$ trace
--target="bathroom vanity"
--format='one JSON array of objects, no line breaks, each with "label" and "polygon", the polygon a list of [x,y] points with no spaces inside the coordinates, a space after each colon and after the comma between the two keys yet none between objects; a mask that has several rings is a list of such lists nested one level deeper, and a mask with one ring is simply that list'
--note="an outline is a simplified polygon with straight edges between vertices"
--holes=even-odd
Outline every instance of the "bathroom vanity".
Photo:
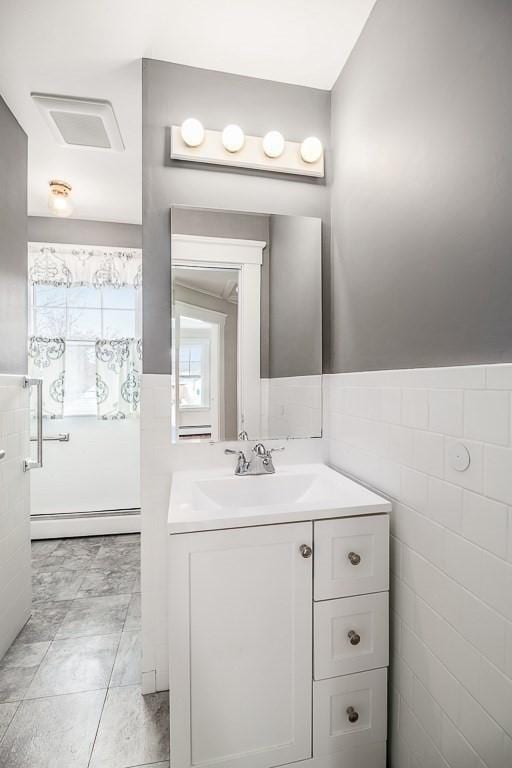
[{"label": "bathroom vanity", "polygon": [[169,545],[169,610],[171,730],[171,767],[216,766],[227,768],[267,768],[293,763],[344,768],[384,768],[386,757],[388,632],[389,502],[322,464],[281,466],[273,476],[235,477],[232,468],[174,473],[168,519]]}]

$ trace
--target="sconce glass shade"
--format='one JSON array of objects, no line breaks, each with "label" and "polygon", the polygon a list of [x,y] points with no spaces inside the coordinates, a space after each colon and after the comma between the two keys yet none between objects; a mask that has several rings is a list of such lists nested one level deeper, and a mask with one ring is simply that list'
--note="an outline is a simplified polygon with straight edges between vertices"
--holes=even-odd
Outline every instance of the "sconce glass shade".
[{"label": "sconce glass shade", "polygon": [[73,207],[70,195],[72,188],[67,182],[52,180],[49,184],[48,206],[53,215],[60,217],[69,217],[73,211]]},{"label": "sconce glass shade", "polygon": [[284,150],[285,144],[284,138],[280,132],[273,130],[266,134],[263,139],[263,150],[266,155],[271,158],[277,158],[281,156]]},{"label": "sconce glass shade", "polygon": [[185,144],[190,147],[197,147],[201,145],[204,139],[204,130],[203,126],[199,120],[195,118],[188,118],[181,124],[181,135]]},{"label": "sconce glass shade", "polygon": [[223,129],[222,136],[222,144],[227,151],[234,153],[242,149],[245,142],[245,136],[243,130],[237,124],[230,124]]},{"label": "sconce glass shade", "polygon": [[307,163],[315,163],[322,157],[323,147],[321,141],[316,137],[312,136],[303,140],[300,149],[300,153],[303,160]]}]

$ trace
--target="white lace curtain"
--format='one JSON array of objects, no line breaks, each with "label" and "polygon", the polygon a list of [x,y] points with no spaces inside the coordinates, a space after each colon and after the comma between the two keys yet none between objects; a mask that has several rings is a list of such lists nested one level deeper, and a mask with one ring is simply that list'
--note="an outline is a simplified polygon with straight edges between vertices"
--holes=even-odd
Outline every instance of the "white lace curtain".
[{"label": "white lace curtain", "polygon": [[96,397],[98,418],[111,420],[122,419],[138,414],[140,399],[140,385],[142,370],[142,343],[140,339],[130,338],[112,340],[104,339],[97,340],[95,346],[96,368]]},{"label": "white lace curtain", "polygon": [[96,288],[131,286],[138,288],[142,285],[142,260],[140,251],[136,249],[127,249],[119,250],[67,245],[29,244],[29,279],[32,284],[72,287],[83,286],[92,286]]},{"label": "white lace curtain", "polygon": [[41,378],[43,382],[43,416],[50,418],[62,418],[64,406],[65,356],[66,343],[63,338],[51,338],[39,336],[32,336],[29,340],[28,354],[30,377]]},{"label": "white lace curtain", "polygon": [[[66,288],[86,287],[99,289],[131,287],[137,290],[142,287],[142,257],[139,249],[113,249],[68,245],[38,244],[30,243],[28,253],[28,275],[31,284]],[[96,410],[98,419],[124,419],[130,416],[138,415],[140,399],[140,382],[142,371],[142,342],[140,338],[92,338],[91,343],[95,342],[96,390]],[[29,370],[31,376],[43,379],[43,414],[50,418],[62,418],[64,414],[66,391],[66,338],[34,335],[29,338]],[[138,320],[136,324],[136,334],[140,325],[140,299],[138,299]]]}]

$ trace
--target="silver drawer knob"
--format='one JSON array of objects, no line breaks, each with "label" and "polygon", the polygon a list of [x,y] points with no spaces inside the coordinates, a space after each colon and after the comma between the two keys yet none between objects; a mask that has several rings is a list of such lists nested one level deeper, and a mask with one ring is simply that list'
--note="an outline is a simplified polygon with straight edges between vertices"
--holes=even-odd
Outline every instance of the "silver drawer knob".
[{"label": "silver drawer knob", "polygon": [[355,552],[351,552],[348,554],[348,558],[351,564],[355,566],[359,564],[361,561],[361,556]]},{"label": "silver drawer knob", "polygon": [[304,544],[300,546],[300,552],[303,558],[310,558],[312,554],[312,549],[309,545]]},{"label": "silver drawer knob", "polygon": [[351,706],[349,706],[346,711],[348,718],[349,722],[351,723],[355,723],[358,721],[359,717],[359,713]]},{"label": "silver drawer knob", "polygon": [[348,637],[350,641],[351,644],[355,646],[359,644],[361,639],[359,634],[353,630],[348,631]]}]

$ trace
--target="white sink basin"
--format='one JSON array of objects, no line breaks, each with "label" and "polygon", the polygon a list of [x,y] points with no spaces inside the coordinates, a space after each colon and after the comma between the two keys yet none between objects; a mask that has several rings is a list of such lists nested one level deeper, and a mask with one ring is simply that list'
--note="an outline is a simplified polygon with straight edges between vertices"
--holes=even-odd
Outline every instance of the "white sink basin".
[{"label": "white sink basin", "polygon": [[176,472],[173,476],[169,508],[168,527],[170,533],[177,533],[326,518],[348,516],[391,511],[391,505],[388,501],[334,470],[322,464],[280,466],[273,475],[235,477],[233,468],[186,472]]},{"label": "white sink basin", "polygon": [[[241,477],[235,476],[215,478],[196,481],[196,488],[210,500],[222,508],[240,508],[266,506],[273,506],[279,504],[297,503],[311,487],[317,476],[313,474],[298,475],[286,473],[264,476],[247,476]],[[264,477],[265,482],[261,482]]]}]

